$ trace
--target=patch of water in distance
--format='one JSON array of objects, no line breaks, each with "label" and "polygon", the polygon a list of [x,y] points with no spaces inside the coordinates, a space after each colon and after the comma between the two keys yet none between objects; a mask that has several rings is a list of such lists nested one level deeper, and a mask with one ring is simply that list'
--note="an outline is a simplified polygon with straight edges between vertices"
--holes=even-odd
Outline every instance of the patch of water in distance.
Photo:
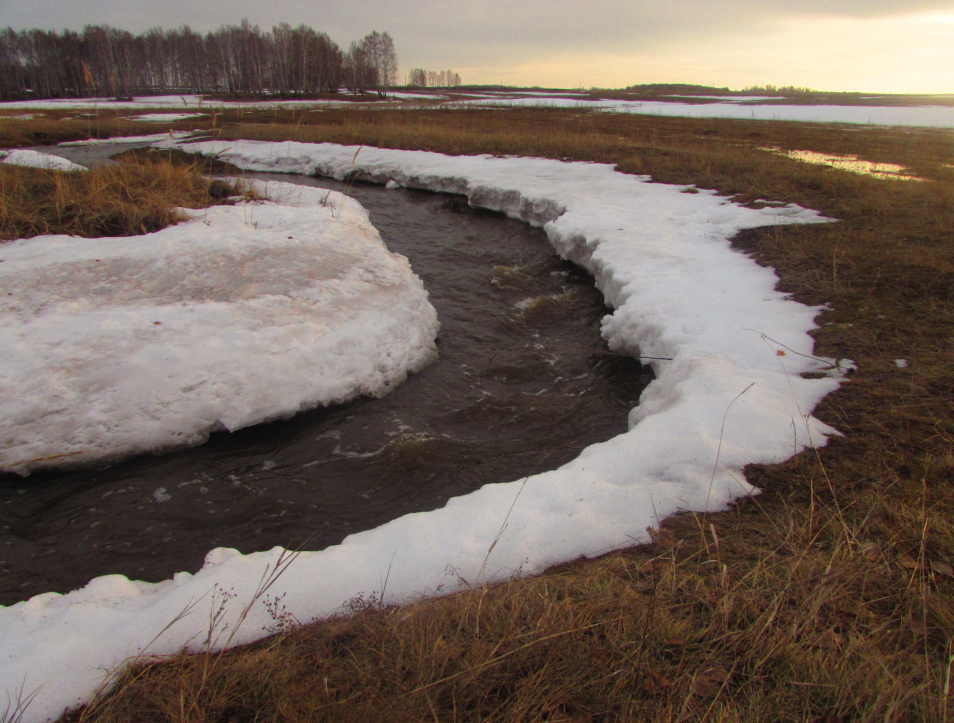
[{"label": "patch of water in distance", "polygon": [[866,175],[881,179],[906,180],[925,180],[909,173],[909,169],[897,164],[887,163],[880,163],[862,160],[856,156],[827,154],[806,150],[794,150],[788,151],[773,147],[763,147],[758,149],[796,160],[817,165],[822,165],[859,174]]}]

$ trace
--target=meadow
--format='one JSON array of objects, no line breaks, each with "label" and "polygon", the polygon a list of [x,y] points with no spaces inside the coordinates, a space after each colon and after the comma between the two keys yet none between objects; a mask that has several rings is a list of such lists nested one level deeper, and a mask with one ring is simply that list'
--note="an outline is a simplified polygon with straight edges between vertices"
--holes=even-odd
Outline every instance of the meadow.
[{"label": "meadow", "polygon": [[[25,120],[0,119],[0,147],[201,127],[215,138],[342,143],[463,154],[524,155],[615,164],[618,170],[693,189],[713,189],[742,203],[791,202],[819,210],[839,223],[807,226],[774,226],[743,232],[734,239],[736,249],[777,270],[780,289],[806,304],[825,305],[815,337],[817,355],[855,361],[857,370],[813,412],[844,435],[777,466],[750,465],[744,474],[763,491],[716,515],[683,514],[664,521],[651,543],[590,560],[570,561],[547,572],[400,607],[383,607],[374,596],[353,599],[341,616],[304,625],[275,609],[274,635],[254,645],[221,653],[136,662],[111,691],[66,717],[73,721],[139,720],[516,721],[946,721],[954,716],[951,686],[954,669],[954,324],[954,131],[758,121],[666,118],[557,109],[357,109],[231,110],[169,124],[134,123],[112,110],[75,121],[59,110]],[[797,160],[778,151],[812,151],[902,166],[908,178],[882,178]],[[156,160],[172,165],[196,162],[155,151]],[[4,195],[29,188],[25,181],[3,182]],[[4,199],[4,222],[18,203]]]}]

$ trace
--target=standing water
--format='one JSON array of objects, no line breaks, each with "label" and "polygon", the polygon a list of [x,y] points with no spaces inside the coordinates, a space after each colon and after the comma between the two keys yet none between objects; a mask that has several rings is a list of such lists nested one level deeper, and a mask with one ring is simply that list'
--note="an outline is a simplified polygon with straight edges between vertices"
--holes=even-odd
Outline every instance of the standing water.
[{"label": "standing water", "polygon": [[460,197],[358,184],[347,188],[333,181],[296,176],[259,176],[273,183],[288,182],[345,190],[366,207],[389,249],[406,256],[424,283],[440,319],[439,360],[381,399],[362,399],[230,433],[217,433],[203,446],[157,456],[141,457],[101,469],[0,477],[0,604],[10,604],[45,591],[68,592],[103,574],[119,573],[138,580],[159,581],[181,570],[196,571],[212,547],[235,547],[245,554],[278,546],[320,549],[408,513],[440,508],[447,500],[493,482],[507,482],[557,467],[576,457],[584,447],[627,431],[626,418],[652,373],[635,359],[610,353],[600,335],[600,321],[607,311],[589,275],[555,255],[543,231],[489,212],[470,209]]}]

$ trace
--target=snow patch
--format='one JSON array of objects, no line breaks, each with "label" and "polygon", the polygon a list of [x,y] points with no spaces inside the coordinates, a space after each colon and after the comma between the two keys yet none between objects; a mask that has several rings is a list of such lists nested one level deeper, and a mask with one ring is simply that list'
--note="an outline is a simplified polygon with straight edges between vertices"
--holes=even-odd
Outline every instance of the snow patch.
[{"label": "snow patch", "polygon": [[512,98],[502,97],[455,101],[454,106],[481,105],[508,107],[524,106],[578,109],[690,118],[723,118],[855,124],[885,126],[903,126],[954,128],[954,106],[867,106],[801,105],[780,103],[747,105],[730,101],[707,103],[683,103],[671,101],[609,100],[593,100],[543,96],[537,97]]},{"label": "snow patch", "polygon": [[354,200],[315,189],[299,188],[274,202],[215,207],[193,213],[193,220],[143,237],[99,239],[50,236],[18,241],[0,247],[0,285],[8,293],[0,298],[0,379],[0,470],[25,474],[36,468],[87,463],[204,442],[211,431],[236,429],[362,395],[382,395],[436,357],[437,318],[421,283],[404,257],[388,252],[365,212]]},{"label": "snow patch", "polygon": [[57,144],[61,146],[79,146],[124,143],[147,143],[165,140],[178,140],[186,138],[194,134],[190,131],[171,131],[166,133],[132,136],[105,138],[107,139],[94,139],[64,142]]},{"label": "snow patch", "polygon": [[84,171],[88,170],[85,166],[79,165],[61,157],[36,151],[20,149],[11,151],[3,157],[2,162],[9,165],[13,165],[69,172],[74,171]]},{"label": "snow patch", "polygon": [[128,120],[148,122],[169,122],[187,119],[204,117],[203,113],[153,113],[130,117]]}]

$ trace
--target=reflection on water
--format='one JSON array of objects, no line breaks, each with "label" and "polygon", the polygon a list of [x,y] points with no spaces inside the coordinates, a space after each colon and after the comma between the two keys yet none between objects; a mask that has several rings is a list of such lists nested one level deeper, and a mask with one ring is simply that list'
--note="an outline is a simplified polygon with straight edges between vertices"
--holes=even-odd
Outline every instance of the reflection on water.
[{"label": "reflection on water", "polygon": [[[429,293],[442,325],[438,340],[439,360],[381,399],[361,399],[232,433],[213,434],[208,444],[170,454],[134,459],[108,468],[36,474],[26,479],[0,475],[0,603],[8,604],[48,590],[66,592],[101,574],[120,573],[141,580],[164,580],[179,570],[196,571],[208,550],[221,545],[248,553],[278,545],[319,549],[410,512],[434,509],[487,483],[511,481],[559,466],[577,456],[583,447],[627,431],[627,416],[652,373],[635,359],[610,353],[599,332],[606,309],[588,274],[555,256],[543,231],[495,214],[470,210],[459,198],[356,184],[347,190],[365,206],[390,249],[407,256]],[[272,176],[266,178],[344,189],[333,181]]]},{"label": "reflection on water", "polygon": [[909,169],[897,164],[887,163],[879,163],[862,160],[855,156],[849,156],[826,154],[804,150],[793,150],[789,151],[771,147],[760,148],[760,149],[803,162],[825,166],[882,179],[905,180],[912,180],[919,181],[923,179],[910,174]]}]

